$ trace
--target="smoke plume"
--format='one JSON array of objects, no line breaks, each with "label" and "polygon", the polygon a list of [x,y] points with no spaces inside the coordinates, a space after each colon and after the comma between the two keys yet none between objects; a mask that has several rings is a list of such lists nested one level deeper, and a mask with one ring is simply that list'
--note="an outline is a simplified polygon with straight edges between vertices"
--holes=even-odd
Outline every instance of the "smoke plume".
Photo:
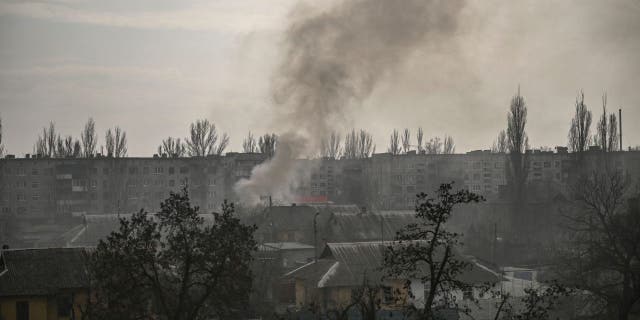
[{"label": "smoke plume", "polygon": [[359,104],[370,95],[380,81],[403,62],[419,47],[432,41],[440,41],[452,35],[456,28],[458,15],[464,4],[462,0],[344,0],[326,10],[310,9],[299,6],[292,12],[289,27],[285,35],[283,59],[273,78],[272,90],[278,128],[282,130],[276,154],[273,158],[253,170],[250,178],[239,181],[234,189],[242,201],[251,204],[258,202],[261,195],[271,195],[286,201],[290,196],[292,187],[299,179],[295,158],[317,155],[321,140],[346,122],[347,108]]}]

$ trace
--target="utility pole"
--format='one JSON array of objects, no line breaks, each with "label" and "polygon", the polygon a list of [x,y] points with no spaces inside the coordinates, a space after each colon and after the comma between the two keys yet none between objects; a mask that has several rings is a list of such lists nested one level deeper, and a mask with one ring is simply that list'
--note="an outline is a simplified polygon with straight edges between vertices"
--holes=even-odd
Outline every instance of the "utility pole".
[{"label": "utility pole", "polygon": [[317,217],[318,217],[320,213],[318,212],[316,212],[313,219],[313,225],[314,243],[314,262],[318,263],[317,262],[318,257],[317,242]]}]

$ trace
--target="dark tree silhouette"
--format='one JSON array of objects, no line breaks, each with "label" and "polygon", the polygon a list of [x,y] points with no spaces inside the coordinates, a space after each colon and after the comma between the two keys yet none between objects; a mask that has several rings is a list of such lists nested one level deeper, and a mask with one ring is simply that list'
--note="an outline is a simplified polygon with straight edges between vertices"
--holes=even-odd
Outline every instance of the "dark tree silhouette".
[{"label": "dark tree silhouette", "polygon": [[274,133],[270,133],[272,134],[265,134],[259,138],[258,142],[258,146],[259,152],[266,155],[270,158],[274,156],[276,151],[278,138],[276,134]]},{"label": "dark tree silhouette", "polygon": [[190,136],[185,139],[187,148],[187,152],[189,156],[197,156],[220,155],[222,154],[228,145],[229,141],[228,134],[224,133],[219,137],[216,126],[207,119],[202,119],[190,124]]},{"label": "dark tree silhouette", "polygon": [[80,137],[82,144],[82,157],[89,158],[94,156],[96,152],[97,142],[97,137],[95,129],[95,121],[91,118],[89,118],[83,129],[81,133],[81,137]]},{"label": "dark tree silhouette", "polygon": [[572,152],[582,152],[587,149],[591,141],[590,130],[592,119],[592,114],[584,102],[584,94],[582,90],[576,99],[575,106],[575,114],[571,121],[571,124],[568,136],[569,141],[568,146]]},{"label": "dark tree silhouette", "polygon": [[640,193],[631,186],[629,179],[621,173],[605,164],[603,169],[591,172],[577,180],[574,195],[578,202],[578,206],[563,216],[567,219],[565,226],[567,233],[567,242],[558,251],[555,271],[559,280],[579,289],[584,289],[595,297],[594,305],[601,305],[610,319],[628,319],[632,306],[640,301]]},{"label": "dark tree silhouette", "polygon": [[[420,315],[420,319],[433,319],[438,309],[459,308],[453,295],[455,291],[469,288],[470,285],[456,279],[462,272],[469,267],[469,263],[456,257],[455,250],[460,244],[460,235],[456,233],[445,230],[445,224],[451,217],[453,208],[461,204],[476,203],[485,200],[482,196],[463,190],[452,192],[452,184],[442,184],[433,198],[424,193],[418,194],[415,209],[418,222],[410,224],[396,234],[396,242],[389,245],[385,253],[384,262],[387,277],[394,279],[405,279],[409,278],[418,279],[425,284],[425,307]],[[404,287],[409,288],[411,282],[407,281]]]},{"label": "dark tree silhouette", "polygon": [[399,155],[401,152],[401,148],[399,135],[398,130],[394,129],[390,137],[390,140],[388,150],[387,150],[390,154],[395,155]]},{"label": "dark tree silhouette", "polygon": [[179,194],[173,193],[161,204],[161,211],[152,216],[142,211],[134,214],[130,219],[121,219],[119,229],[100,241],[90,260],[90,270],[94,299],[87,309],[91,319],[172,319],[176,320],[238,318],[247,305],[252,282],[251,269],[252,252],[257,248],[253,238],[254,226],[246,226],[233,216],[234,209],[232,204],[224,203],[221,214],[213,213],[214,222],[208,224],[199,213],[199,208],[191,206],[186,188]]},{"label": "dark tree silhouette", "polygon": [[113,131],[109,128],[105,134],[105,140],[107,155],[108,156],[116,158],[126,157],[127,153],[127,143],[126,132],[120,128],[121,127],[116,126]]}]

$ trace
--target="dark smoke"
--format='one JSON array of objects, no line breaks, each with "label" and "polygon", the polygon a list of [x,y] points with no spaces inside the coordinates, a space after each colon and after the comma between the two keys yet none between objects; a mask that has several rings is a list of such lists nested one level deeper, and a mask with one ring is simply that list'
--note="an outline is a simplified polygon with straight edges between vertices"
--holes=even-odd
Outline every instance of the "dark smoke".
[{"label": "dark smoke", "polygon": [[240,181],[236,186],[237,193],[245,202],[256,203],[261,195],[277,195],[286,199],[289,186],[298,180],[294,169],[295,158],[317,154],[321,139],[345,122],[346,108],[360,103],[369,96],[382,79],[401,64],[419,47],[431,41],[440,41],[452,35],[456,29],[458,15],[464,3],[460,0],[346,0],[324,11],[298,7],[292,13],[290,26],[285,35],[285,45],[283,60],[273,80],[273,96],[278,115],[276,125],[285,132],[280,139],[279,151],[272,160],[255,168],[250,179]]}]

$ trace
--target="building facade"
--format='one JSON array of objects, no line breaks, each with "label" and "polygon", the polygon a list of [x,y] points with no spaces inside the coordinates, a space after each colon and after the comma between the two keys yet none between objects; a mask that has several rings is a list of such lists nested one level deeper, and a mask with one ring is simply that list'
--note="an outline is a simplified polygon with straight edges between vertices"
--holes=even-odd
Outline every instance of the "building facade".
[{"label": "building facade", "polygon": [[[0,159],[0,217],[10,215],[26,218],[51,218],[89,214],[106,214],[129,213],[143,209],[155,212],[170,191],[178,191],[187,185],[193,203],[208,211],[218,210],[225,199],[233,201],[237,200],[233,190],[235,183],[241,179],[250,177],[252,169],[267,159],[263,154],[228,153],[224,156],[177,158],[156,157],[144,158],[119,158],[99,157],[86,159],[8,158]],[[309,163],[309,169],[296,190],[301,199],[313,199],[340,204],[355,204],[380,209],[411,209],[416,193],[433,191],[440,183],[455,181],[458,186],[465,187],[490,199],[499,196],[507,184],[506,168],[509,164],[508,155],[483,151],[476,151],[463,154],[431,155],[410,153],[403,155],[376,154],[366,159],[325,159],[299,160]],[[525,156],[528,168],[527,183],[550,193],[567,193],[578,156],[559,148],[560,152],[530,152]],[[616,168],[633,177],[640,177],[640,152],[587,152],[580,156],[592,163],[604,158]]]}]

